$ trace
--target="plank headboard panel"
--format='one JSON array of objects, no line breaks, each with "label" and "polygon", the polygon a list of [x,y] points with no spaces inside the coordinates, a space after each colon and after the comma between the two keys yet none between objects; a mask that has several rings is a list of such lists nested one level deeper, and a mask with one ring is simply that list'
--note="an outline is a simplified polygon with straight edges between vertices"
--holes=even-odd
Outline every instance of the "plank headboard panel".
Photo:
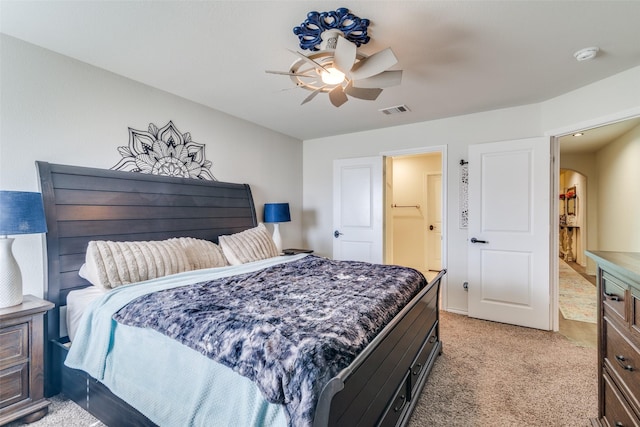
[{"label": "plank headboard panel", "polygon": [[92,240],[136,241],[147,240],[161,240],[174,237],[192,237],[217,242],[219,235],[232,234],[258,225],[250,187],[246,184],[239,184],[159,176],[136,173],[53,164],[37,161],[36,165],[39,176],[48,230],[46,237],[47,264],[44,297],[55,304],[55,308],[47,315],[47,340],[57,340],[60,336],[60,307],[66,305],[67,294],[72,290],[85,287],[90,284],[78,276],[78,271],[84,260],[87,243]]}]

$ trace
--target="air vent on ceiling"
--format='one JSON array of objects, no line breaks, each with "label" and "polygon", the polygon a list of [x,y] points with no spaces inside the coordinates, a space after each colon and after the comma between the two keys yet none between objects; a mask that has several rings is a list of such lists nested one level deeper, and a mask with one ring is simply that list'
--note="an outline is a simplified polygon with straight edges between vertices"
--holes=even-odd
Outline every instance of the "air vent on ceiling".
[{"label": "air vent on ceiling", "polygon": [[387,115],[391,115],[392,114],[409,112],[410,110],[405,104],[381,109],[379,111]]}]

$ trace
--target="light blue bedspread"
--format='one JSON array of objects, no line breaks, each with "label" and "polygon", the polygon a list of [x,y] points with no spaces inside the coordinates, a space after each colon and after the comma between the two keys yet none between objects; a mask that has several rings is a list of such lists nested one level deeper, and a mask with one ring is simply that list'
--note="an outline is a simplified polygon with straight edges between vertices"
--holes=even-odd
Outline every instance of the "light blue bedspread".
[{"label": "light blue bedspread", "polygon": [[[303,258],[305,254],[279,257],[238,266],[192,271],[116,288],[95,301],[83,317],[65,363],[69,367],[83,370],[107,386],[111,391],[159,425],[175,427],[224,425],[229,426],[286,426],[287,422],[283,407],[266,401],[256,386],[247,378],[158,332],[118,324],[111,316],[133,299],[152,292],[179,287],[188,284],[256,271],[270,266]],[[231,393],[236,397],[229,399]]]}]

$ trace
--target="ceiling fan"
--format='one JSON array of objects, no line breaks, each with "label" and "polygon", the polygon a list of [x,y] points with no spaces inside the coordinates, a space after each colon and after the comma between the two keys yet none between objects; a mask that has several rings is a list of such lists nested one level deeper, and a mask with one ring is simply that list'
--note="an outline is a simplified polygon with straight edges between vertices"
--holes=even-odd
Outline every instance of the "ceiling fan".
[{"label": "ceiling fan", "polygon": [[387,70],[398,62],[391,49],[387,48],[368,56],[356,50],[359,46],[368,42],[370,38],[367,34],[369,20],[360,18],[352,14],[345,8],[340,8],[335,11],[308,13],[307,18],[300,26],[294,27],[293,31],[300,39],[300,48],[312,51],[308,54],[290,50],[298,58],[290,67],[288,71],[266,71],[267,73],[288,75],[297,87],[306,89],[312,92],[301,102],[304,104],[310,101],[319,93],[328,93],[330,101],[334,106],[339,107],[348,101],[348,96],[365,100],[376,100],[384,88],[400,84],[402,77],[402,70]]}]

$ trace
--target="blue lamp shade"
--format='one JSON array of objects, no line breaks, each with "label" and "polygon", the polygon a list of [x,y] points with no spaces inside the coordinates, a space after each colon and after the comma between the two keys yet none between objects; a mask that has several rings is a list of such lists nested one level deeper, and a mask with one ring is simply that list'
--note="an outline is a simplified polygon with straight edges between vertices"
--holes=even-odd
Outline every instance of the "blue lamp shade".
[{"label": "blue lamp shade", "polygon": [[43,233],[47,231],[42,198],[41,193],[31,192],[5,191],[0,191],[0,235],[4,236],[9,235],[26,234]]},{"label": "blue lamp shade", "polygon": [[287,222],[291,221],[289,205],[288,203],[268,203],[264,205],[264,223],[276,223]]}]

